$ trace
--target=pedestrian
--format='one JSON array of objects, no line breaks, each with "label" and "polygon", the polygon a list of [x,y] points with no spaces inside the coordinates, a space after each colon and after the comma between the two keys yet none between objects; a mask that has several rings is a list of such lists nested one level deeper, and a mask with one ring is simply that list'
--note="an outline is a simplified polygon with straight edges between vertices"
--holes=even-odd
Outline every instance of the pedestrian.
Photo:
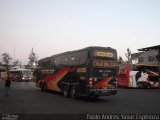
[{"label": "pedestrian", "polygon": [[10,87],[11,83],[9,75],[9,72],[8,67],[6,71],[7,75],[7,79],[5,81],[5,96],[9,96]]}]

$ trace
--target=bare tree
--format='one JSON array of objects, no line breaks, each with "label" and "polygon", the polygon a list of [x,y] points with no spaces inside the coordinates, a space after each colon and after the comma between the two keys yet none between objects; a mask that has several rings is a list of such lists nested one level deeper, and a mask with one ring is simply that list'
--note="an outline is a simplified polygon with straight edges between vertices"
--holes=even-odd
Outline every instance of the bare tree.
[{"label": "bare tree", "polygon": [[127,53],[125,53],[125,55],[127,58],[127,62],[131,62],[131,51],[128,47],[127,49]]},{"label": "bare tree", "polygon": [[9,65],[9,63],[10,63],[12,59],[9,54],[10,53],[3,53],[2,55],[2,59],[5,65]]},{"label": "bare tree", "polygon": [[16,66],[20,66],[22,64],[18,59],[14,61],[13,60],[13,65]]},{"label": "bare tree", "polygon": [[118,63],[120,64],[124,62],[122,57],[120,56],[119,55]]}]

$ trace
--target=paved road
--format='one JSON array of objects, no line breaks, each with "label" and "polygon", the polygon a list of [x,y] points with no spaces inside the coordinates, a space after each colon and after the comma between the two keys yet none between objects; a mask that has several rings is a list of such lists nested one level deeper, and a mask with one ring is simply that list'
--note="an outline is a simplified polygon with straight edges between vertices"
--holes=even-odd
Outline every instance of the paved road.
[{"label": "paved road", "polygon": [[141,113],[143,114],[148,113],[152,114],[156,113],[160,113],[160,89],[124,89],[120,88],[117,95],[113,96],[103,97],[98,100],[91,100],[87,98],[76,99],[64,98],[61,94],[53,92],[49,92],[47,93],[43,92],[38,88],[35,87],[35,83],[33,82],[12,82],[11,91],[11,93],[9,97],[4,96],[4,84],[1,80],[0,85],[0,112],[1,114],[5,113],[26,114],[59,114],[63,113],[76,114],[81,114],[102,113],[114,113],[118,114],[122,113],[134,113],[138,114]]}]

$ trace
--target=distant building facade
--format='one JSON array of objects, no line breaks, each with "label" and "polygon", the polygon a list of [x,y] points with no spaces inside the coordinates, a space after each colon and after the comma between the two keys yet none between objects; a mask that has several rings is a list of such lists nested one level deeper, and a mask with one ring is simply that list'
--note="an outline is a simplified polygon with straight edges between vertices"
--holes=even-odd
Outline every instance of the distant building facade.
[{"label": "distant building facade", "polygon": [[150,50],[148,51],[147,51],[140,55],[138,59],[138,63],[141,64],[149,64],[158,65],[158,61],[156,57],[157,57],[158,53],[158,50]]},{"label": "distant building facade", "polygon": [[158,61],[157,56],[158,58],[160,45],[157,46],[150,47],[146,48],[140,49],[137,50],[142,51],[144,52],[134,53],[132,54],[131,57],[133,63],[142,64],[159,65],[158,64],[160,61]]}]

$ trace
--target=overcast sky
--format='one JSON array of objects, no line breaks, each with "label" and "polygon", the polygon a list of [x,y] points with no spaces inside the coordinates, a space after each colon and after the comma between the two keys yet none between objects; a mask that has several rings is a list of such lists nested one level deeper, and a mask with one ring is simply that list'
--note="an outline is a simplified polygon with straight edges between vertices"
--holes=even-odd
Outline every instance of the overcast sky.
[{"label": "overcast sky", "polygon": [[126,59],[124,54],[129,47],[132,53],[137,52],[137,49],[156,45],[160,45],[160,0],[0,0],[0,55],[5,52],[8,52],[12,58],[19,59],[23,64],[27,63],[29,55],[33,47],[35,53],[39,56],[39,59],[59,53],[71,50],[75,50],[83,48],[89,46],[108,46],[117,49],[118,55],[123,57],[123,59]]}]

